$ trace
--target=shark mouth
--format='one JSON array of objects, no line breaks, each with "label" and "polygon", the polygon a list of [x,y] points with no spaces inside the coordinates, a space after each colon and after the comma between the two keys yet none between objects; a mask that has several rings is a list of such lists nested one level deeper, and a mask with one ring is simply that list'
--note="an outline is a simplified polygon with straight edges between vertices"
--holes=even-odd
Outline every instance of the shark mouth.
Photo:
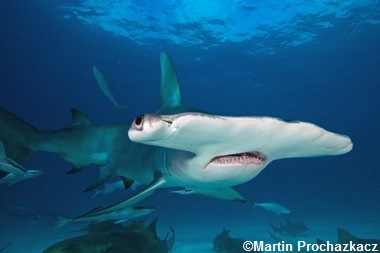
[{"label": "shark mouth", "polygon": [[218,156],[214,157],[209,163],[208,165],[212,163],[223,164],[235,164],[240,165],[238,164],[244,165],[253,164],[257,166],[261,165],[267,160],[267,156],[264,154],[260,152],[256,151],[252,152],[248,152],[232,154],[228,155]]}]

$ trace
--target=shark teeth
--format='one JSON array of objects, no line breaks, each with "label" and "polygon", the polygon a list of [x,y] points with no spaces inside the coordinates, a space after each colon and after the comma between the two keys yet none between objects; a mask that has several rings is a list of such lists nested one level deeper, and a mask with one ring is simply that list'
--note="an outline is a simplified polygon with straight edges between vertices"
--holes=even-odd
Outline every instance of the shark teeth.
[{"label": "shark teeth", "polygon": [[258,166],[262,164],[266,161],[267,157],[266,155],[260,152],[256,151],[252,152],[247,152],[234,154],[219,156],[214,157],[209,163],[209,164],[213,163],[224,164],[241,164],[245,165],[250,164],[254,164]]}]

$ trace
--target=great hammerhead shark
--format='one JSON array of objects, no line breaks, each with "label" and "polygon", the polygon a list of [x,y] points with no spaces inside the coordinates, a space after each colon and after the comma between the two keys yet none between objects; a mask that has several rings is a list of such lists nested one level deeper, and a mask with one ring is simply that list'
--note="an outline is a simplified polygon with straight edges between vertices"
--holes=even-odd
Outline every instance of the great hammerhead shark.
[{"label": "great hammerhead shark", "polygon": [[161,71],[160,106],[156,113],[139,116],[131,123],[104,125],[96,125],[77,110],[72,110],[73,122],[70,126],[58,131],[41,132],[2,108],[0,112],[0,140],[4,143],[8,156],[16,162],[23,162],[33,151],[46,151],[58,154],[73,165],[72,172],[76,172],[88,165],[95,164],[101,167],[99,180],[86,189],[92,190],[116,175],[123,178],[127,186],[137,181],[147,186],[139,192],[125,201],[103,209],[96,209],[91,215],[117,210],[136,203],[147,197],[160,187],[183,187],[188,192],[224,199],[244,201],[243,197],[231,187],[248,181],[255,177],[272,161],[284,158],[338,155],[349,152],[353,145],[349,137],[329,132],[313,124],[301,122],[288,122],[268,117],[226,117],[194,112],[182,104],[179,84],[173,63],[167,54],[161,53],[160,57]]}]

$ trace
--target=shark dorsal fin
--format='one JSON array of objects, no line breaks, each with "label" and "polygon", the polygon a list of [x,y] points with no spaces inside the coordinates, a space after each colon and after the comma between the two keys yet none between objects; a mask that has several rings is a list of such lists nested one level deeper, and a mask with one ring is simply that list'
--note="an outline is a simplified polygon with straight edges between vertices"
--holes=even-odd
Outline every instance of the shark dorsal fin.
[{"label": "shark dorsal fin", "polygon": [[173,63],[170,57],[166,53],[162,52],[160,54],[161,77],[160,98],[160,107],[156,113],[164,113],[171,112],[176,109],[182,106],[180,90],[179,84],[175,68]]},{"label": "shark dorsal fin", "polygon": [[338,243],[345,243],[351,241],[355,242],[359,239],[358,238],[347,231],[341,228],[337,228],[338,238]]},{"label": "shark dorsal fin", "polygon": [[72,107],[71,112],[73,120],[73,124],[72,122],[71,126],[90,125],[91,123],[91,122],[83,113],[78,110]]}]

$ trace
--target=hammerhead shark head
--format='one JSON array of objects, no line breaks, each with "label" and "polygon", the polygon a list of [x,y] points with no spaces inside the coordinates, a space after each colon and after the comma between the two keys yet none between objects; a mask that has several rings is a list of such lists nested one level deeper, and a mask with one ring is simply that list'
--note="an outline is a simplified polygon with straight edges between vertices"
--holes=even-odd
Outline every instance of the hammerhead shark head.
[{"label": "hammerhead shark head", "polygon": [[349,137],[329,132],[313,124],[300,122],[288,122],[268,117],[226,117],[195,112],[182,104],[178,79],[173,63],[167,54],[161,53],[160,57],[161,71],[160,106],[156,113],[138,116],[133,122],[107,125],[96,125],[81,113],[73,108],[72,113],[74,121],[70,126],[58,131],[41,132],[5,110],[0,109],[0,138],[3,142],[10,158],[20,163],[35,151],[46,151],[58,154],[73,165],[72,173],[79,171],[87,165],[94,164],[101,166],[100,178],[85,190],[94,189],[113,177],[121,176],[127,186],[136,181],[146,185],[140,192],[123,202],[101,209],[96,209],[95,213],[109,212],[133,205],[152,194],[157,188],[168,187],[183,187],[191,192],[221,199],[244,201],[243,197],[231,187],[248,181],[255,177],[272,161],[284,158],[338,155],[349,152],[353,145]]}]

